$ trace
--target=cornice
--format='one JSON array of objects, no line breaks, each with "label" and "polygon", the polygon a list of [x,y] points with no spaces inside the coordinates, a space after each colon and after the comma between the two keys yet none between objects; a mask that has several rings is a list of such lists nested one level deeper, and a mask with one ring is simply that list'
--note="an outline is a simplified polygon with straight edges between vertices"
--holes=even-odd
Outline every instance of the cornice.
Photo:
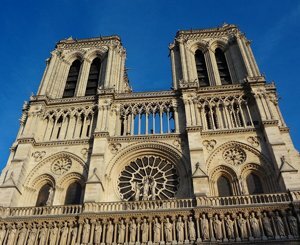
[{"label": "cornice", "polygon": [[243,133],[256,132],[256,128],[243,128],[241,129],[231,129],[217,130],[207,131],[209,130],[203,131],[202,130],[201,135],[205,136],[216,135],[225,135],[232,134]]},{"label": "cornice", "polygon": [[181,134],[175,133],[169,133],[171,134],[149,135],[142,135],[138,136],[134,135],[130,136],[123,136],[109,137],[108,141],[111,142],[132,142],[137,141],[154,140],[158,140],[173,139],[177,139],[181,137]]},{"label": "cornice", "polygon": [[115,94],[115,95],[116,100],[123,99],[143,98],[142,99],[148,98],[155,97],[153,98],[162,97],[172,97],[176,96],[177,93],[175,91],[171,90],[168,90],[164,91],[159,91],[139,92],[125,93]]},{"label": "cornice", "polygon": [[31,144],[36,147],[52,147],[64,145],[80,145],[89,144],[92,140],[92,138],[90,139],[69,140],[59,141],[40,142],[36,142],[34,138],[20,138],[17,140],[19,144],[27,144],[27,143]]},{"label": "cornice", "polygon": [[87,102],[85,103],[95,102],[97,97],[98,96],[87,96],[77,97],[65,98],[51,99],[46,96],[42,96],[39,95],[35,96],[31,96],[30,101],[31,104],[37,104],[42,102],[46,104],[47,105],[57,105],[75,103],[80,103]]}]

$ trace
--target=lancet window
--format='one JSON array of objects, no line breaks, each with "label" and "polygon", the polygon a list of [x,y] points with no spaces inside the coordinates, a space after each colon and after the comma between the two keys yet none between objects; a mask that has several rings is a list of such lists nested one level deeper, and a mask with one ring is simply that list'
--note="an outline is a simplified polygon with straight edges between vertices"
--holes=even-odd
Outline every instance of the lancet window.
[{"label": "lancet window", "polygon": [[121,123],[120,134],[125,136],[125,135],[158,134],[171,133],[175,132],[174,108],[170,102],[151,102],[147,103],[125,104],[121,105]]},{"label": "lancet window", "polygon": [[253,127],[253,122],[248,103],[246,96],[235,96],[206,98],[202,98],[199,100],[200,108],[200,112],[202,123],[204,130],[229,129],[236,128],[240,128]]},{"label": "lancet window", "polygon": [[69,72],[66,83],[63,95],[63,98],[72,97],[75,95],[76,88],[78,80],[81,64],[82,63],[78,60],[75,60],[72,64],[69,70]]},{"label": "lancet window", "polygon": [[66,192],[65,205],[80,204],[81,202],[82,192],[82,188],[81,184],[77,182],[72,182],[74,183],[70,184]]},{"label": "lancet window", "polygon": [[49,192],[52,187],[49,183],[45,183],[47,184],[43,185],[39,191],[37,199],[36,204],[37,207],[42,206],[46,206],[47,204],[48,199],[49,201],[49,196],[50,192]]},{"label": "lancet window", "polygon": [[215,56],[218,69],[220,77],[220,78],[222,85],[232,84],[232,79],[231,81],[230,73],[228,67],[228,66],[224,52],[219,48],[218,47],[215,51]]},{"label": "lancet window", "polygon": [[263,193],[263,189],[262,184],[260,179],[256,174],[252,173],[250,173],[247,177],[246,179],[247,183],[248,190],[249,194],[261,194]]},{"label": "lancet window", "polygon": [[233,192],[232,194],[232,188],[230,182],[227,177],[226,177],[222,175],[218,178],[217,183],[217,184],[219,196],[232,196]]},{"label": "lancet window", "polygon": [[207,69],[204,55],[201,50],[197,50],[195,53],[195,59],[197,74],[200,87],[201,86],[209,86],[209,82]]},{"label": "lancet window", "polygon": [[96,95],[97,91],[98,84],[100,71],[101,65],[101,63],[100,58],[95,58],[92,63],[90,67],[90,69],[87,84],[85,95],[87,96],[92,95]]}]

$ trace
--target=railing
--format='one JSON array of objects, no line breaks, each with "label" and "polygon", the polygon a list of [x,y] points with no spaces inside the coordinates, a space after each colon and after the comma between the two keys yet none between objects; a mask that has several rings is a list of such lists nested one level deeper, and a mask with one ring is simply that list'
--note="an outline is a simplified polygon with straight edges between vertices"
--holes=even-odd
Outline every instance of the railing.
[{"label": "railing", "polygon": [[191,209],[197,207],[212,207],[235,206],[252,206],[264,204],[269,205],[281,203],[285,203],[300,202],[300,190],[288,193],[277,193],[253,195],[221,197],[197,197],[194,199],[177,199],[163,200],[145,201],[123,202],[110,202],[96,203],[90,202],[83,205],[69,205],[61,206],[39,207],[12,207],[10,208],[0,207],[0,217],[5,218],[9,217],[40,216],[71,215],[77,215],[83,213],[109,213],[143,211],[149,211],[153,210],[157,211],[166,210],[176,210]]}]

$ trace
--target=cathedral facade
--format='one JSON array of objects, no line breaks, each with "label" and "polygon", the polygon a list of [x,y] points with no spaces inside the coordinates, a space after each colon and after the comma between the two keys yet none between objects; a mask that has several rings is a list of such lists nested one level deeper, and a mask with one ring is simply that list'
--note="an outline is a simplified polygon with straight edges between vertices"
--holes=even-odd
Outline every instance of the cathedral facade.
[{"label": "cathedral facade", "polygon": [[247,39],[234,25],[225,24],[217,28],[183,31],[178,31],[174,41],[169,45],[173,82],[171,91],[133,92],[129,84],[125,67],[126,52],[118,36],[112,36],[75,40],[71,38],[59,41],[48,60],[37,94],[32,96],[23,106],[19,132],[11,148],[10,156],[0,178],[0,244],[143,244],[260,243],[299,244],[300,210],[300,157],[294,146],[278,105],[278,98],[274,83],[268,83],[260,72]]}]

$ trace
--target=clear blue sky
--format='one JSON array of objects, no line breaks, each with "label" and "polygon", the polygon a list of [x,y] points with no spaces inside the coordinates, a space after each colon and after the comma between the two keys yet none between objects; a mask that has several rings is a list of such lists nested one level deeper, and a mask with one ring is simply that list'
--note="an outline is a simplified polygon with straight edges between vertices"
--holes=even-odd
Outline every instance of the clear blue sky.
[{"label": "clear blue sky", "polygon": [[83,38],[119,34],[127,51],[127,65],[129,69],[129,78],[134,91],[155,90],[162,90],[169,89],[171,85],[171,76],[170,61],[168,57],[168,44],[173,40],[177,30],[216,27],[224,22],[238,25],[241,29],[252,42],[252,47],[261,71],[265,74],[268,81],[275,81],[281,98],[280,104],[283,114],[290,129],[296,147],[300,149],[299,105],[300,89],[299,73],[300,69],[300,2],[296,0],[274,1],[269,0],[261,1],[208,1],[129,0],[84,0],[20,1],[2,0],[0,11],[1,36],[0,41],[0,77],[1,91],[0,102],[1,106],[0,129],[0,170],[5,165],[9,154],[9,149],[17,134],[23,101],[28,100],[31,92],[36,92],[45,67],[45,61],[58,40],[72,36],[76,38]]}]

